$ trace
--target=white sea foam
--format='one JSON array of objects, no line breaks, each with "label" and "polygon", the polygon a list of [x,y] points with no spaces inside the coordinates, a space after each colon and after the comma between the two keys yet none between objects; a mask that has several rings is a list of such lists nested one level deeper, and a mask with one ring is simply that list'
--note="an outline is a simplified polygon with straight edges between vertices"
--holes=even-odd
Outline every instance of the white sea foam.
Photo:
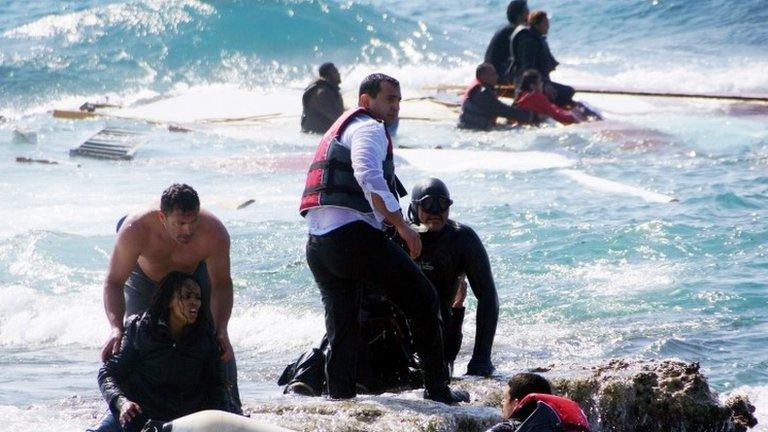
[{"label": "white sea foam", "polygon": [[141,2],[133,2],[96,7],[76,12],[58,15],[54,14],[46,16],[4,32],[2,36],[10,38],[49,38],[62,35],[70,44],[80,42],[87,38],[97,38],[103,36],[107,28],[121,26],[138,29],[142,32],[148,34],[157,34],[174,28],[183,23],[190,22],[193,18],[191,12],[208,15],[214,13],[215,9],[210,5],[197,0],[145,0]]},{"label": "white sea foam", "polygon": [[108,333],[108,327],[104,316],[99,287],[93,286],[81,292],[56,295],[47,295],[36,289],[15,285],[0,288],[0,346],[17,347],[30,347],[43,345],[58,346],[76,344],[86,347],[97,347],[105,340]]}]

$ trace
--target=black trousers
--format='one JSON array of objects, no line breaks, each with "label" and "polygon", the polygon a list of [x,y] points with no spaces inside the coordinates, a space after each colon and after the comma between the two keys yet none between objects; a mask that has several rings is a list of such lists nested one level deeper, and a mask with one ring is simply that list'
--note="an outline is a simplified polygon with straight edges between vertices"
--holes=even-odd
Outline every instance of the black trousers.
[{"label": "black trousers", "polygon": [[401,309],[412,323],[412,330],[416,350],[420,358],[427,391],[436,393],[446,390],[449,379],[448,370],[444,361],[439,303],[435,288],[401,247],[396,244],[381,231],[364,222],[353,222],[321,236],[310,236],[306,248],[307,261],[320,290],[325,310],[325,322],[329,345],[326,363],[326,375],[329,395],[334,398],[350,398],[356,396],[356,375],[357,353],[360,336],[360,307],[362,284],[372,284],[386,293],[387,297]]}]

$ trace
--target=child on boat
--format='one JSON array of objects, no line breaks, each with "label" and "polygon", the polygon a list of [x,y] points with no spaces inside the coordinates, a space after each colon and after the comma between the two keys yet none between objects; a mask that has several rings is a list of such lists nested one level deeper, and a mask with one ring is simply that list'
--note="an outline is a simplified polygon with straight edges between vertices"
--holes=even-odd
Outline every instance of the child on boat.
[{"label": "child on boat", "polygon": [[530,69],[524,72],[520,81],[520,86],[515,99],[515,104],[518,108],[532,111],[542,116],[550,117],[559,122],[566,125],[580,122],[585,120],[577,110],[570,110],[560,107],[549,100],[543,91],[543,81],[539,72],[533,69]]}]

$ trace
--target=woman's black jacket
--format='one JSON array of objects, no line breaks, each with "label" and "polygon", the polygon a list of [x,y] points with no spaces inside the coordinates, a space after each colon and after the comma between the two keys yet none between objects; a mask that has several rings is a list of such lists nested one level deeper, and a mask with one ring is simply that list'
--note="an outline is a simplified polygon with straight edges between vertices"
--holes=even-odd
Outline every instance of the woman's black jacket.
[{"label": "woman's black jacket", "polygon": [[165,320],[154,318],[147,313],[131,316],[122,341],[120,352],[110,357],[99,371],[98,380],[101,392],[116,419],[119,415],[120,407],[129,400],[139,404],[145,416],[154,420],[169,421],[194,412],[206,409],[228,410],[223,371],[219,358],[219,347],[211,326],[206,323],[187,326],[178,341],[174,341]]}]

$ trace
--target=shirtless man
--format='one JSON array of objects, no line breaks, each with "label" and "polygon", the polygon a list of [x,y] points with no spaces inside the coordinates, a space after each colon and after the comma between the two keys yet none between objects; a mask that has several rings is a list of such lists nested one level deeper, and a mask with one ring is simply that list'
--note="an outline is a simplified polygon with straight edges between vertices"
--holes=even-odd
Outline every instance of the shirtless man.
[{"label": "shirtless man", "polygon": [[236,369],[233,352],[227,329],[233,303],[233,292],[230,271],[230,239],[226,228],[213,214],[200,208],[199,198],[195,190],[186,184],[173,184],[163,192],[159,207],[127,216],[118,227],[117,239],[110,261],[103,287],[104,308],[112,331],[101,352],[102,361],[119,351],[124,329],[124,321],[131,315],[144,312],[148,308],[159,281],[171,271],[180,271],[192,274],[202,289],[204,295],[209,301],[213,322],[222,351],[221,361],[227,362],[227,378],[231,386],[233,401],[240,407],[236,381]]}]

